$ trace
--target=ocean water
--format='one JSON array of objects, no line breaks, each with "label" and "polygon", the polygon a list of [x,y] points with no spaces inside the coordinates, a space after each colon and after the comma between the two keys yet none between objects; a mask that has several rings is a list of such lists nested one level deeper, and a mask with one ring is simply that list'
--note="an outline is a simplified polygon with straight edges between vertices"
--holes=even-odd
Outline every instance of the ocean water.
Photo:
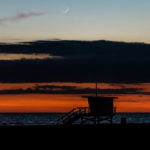
[{"label": "ocean water", "polygon": [[[58,119],[64,115],[65,114],[58,114],[54,113],[48,114],[43,113],[41,114],[26,114],[22,113],[18,114],[14,114],[10,113],[11,114],[0,114],[0,126],[34,126],[54,125],[55,125]],[[113,117],[113,123],[119,124],[121,120],[122,117],[126,117],[127,118],[127,122],[128,124],[141,123],[150,123],[150,113],[118,113],[117,115]],[[76,122],[77,124],[80,122]],[[89,123],[90,125],[90,122]]]}]

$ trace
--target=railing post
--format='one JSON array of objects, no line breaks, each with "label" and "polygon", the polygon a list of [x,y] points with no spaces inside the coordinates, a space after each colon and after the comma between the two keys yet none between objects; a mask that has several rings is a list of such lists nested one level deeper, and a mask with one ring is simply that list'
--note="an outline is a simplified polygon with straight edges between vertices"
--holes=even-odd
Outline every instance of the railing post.
[{"label": "railing post", "polygon": [[113,108],[114,113],[116,113],[116,107]]}]

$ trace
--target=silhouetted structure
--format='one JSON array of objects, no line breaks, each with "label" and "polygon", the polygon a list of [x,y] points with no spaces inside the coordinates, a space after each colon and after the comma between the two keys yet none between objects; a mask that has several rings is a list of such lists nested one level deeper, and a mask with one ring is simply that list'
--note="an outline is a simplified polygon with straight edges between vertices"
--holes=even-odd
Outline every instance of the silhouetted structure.
[{"label": "silhouetted structure", "polygon": [[112,118],[116,112],[116,108],[114,106],[114,99],[116,99],[116,97],[88,97],[89,107],[90,110],[89,115],[94,117],[95,120],[97,124],[98,121],[98,123],[103,120],[107,120],[111,122],[112,124]]},{"label": "silhouetted structure", "polygon": [[96,96],[94,97],[88,97],[89,107],[81,107],[73,109],[73,110],[61,118],[57,121],[57,124],[64,125],[71,125],[76,121],[80,119],[81,120],[81,124],[83,124],[88,121],[90,121],[94,123],[95,124],[100,124],[102,120],[103,121],[105,120],[110,122],[111,123],[112,123],[112,119],[116,112],[116,108],[114,106],[114,100],[118,97],[98,97],[97,94],[97,85],[96,88]]}]

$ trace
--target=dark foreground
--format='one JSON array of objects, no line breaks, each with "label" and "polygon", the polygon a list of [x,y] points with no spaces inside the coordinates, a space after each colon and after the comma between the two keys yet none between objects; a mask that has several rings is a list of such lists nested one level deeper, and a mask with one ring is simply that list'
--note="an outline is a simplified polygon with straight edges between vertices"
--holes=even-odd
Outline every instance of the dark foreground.
[{"label": "dark foreground", "polygon": [[[66,127],[58,126],[37,126],[33,127],[29,126],[21,127],[17,126],[13,127],[0,127],[0,137],[6,142],[5,146],[13,146],[9,144],[10,142],[16,145],[20,144],[21,142],[21,149],[26,146],[28,150],[31,144],[34,147],[40,145],[42,146],[42,150],[49,148],[55,147],[55,149],[68,149],[70,150],[75,149],[79,149],[82,145],[82,148],[89,147],[91,147],[91,150],[94,150],[100,147],[102,147],[109,148],[110,146],[113,148],[117,147],[122,150],[122,148],[126,146],[127,148],[125,149],[128,149],[132,143],[133,146],[140,144],[143,146],[141,143],[143,139],[145,144],[149,144],[150,126],[150,124],[133,124],[131,125],[82,125]],[[1,144],[3,143],[0,139]]]},{"label": "dark foreground", "polygon": [[39,137],[43,136],[43,137],[47,136],[51,136],[58,135],[58,138],[61,137],[73,135],[78,135],[78,136],[82,135],[83,136],[88,133],[88,134],[96,136],[97,135],[106,136],[110,135],[112,136],[116,134],[126,134],[130,133],[130,135],[131,135],[138,132],[138,133],[142,133],[146,131],[147,134],[150,134],[150,124],[135,124],[123,125],[119,125],[115,124],[117,125],[82,125],[64,126],[12,126],[6,127],[8,126],[2,127],[0,127],[0,134],[3,135],[11,137],[17,136],[18,137],[22,136],[35,137]]}]

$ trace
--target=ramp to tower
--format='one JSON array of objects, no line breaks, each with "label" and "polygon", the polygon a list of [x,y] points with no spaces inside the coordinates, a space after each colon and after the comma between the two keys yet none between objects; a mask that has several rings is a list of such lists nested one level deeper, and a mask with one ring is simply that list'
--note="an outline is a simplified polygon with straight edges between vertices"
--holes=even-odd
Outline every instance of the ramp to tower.
[{"label": "ramp to tower", "polygon": [[64,116],[57,120],[57,125],[66,125],[64,126],[68,125],[71,125],[76,121],[81,118],[88,115],[89,113],[89,108],[87,107],[80,107],[73,109],[73,110],[66,114]]}]

